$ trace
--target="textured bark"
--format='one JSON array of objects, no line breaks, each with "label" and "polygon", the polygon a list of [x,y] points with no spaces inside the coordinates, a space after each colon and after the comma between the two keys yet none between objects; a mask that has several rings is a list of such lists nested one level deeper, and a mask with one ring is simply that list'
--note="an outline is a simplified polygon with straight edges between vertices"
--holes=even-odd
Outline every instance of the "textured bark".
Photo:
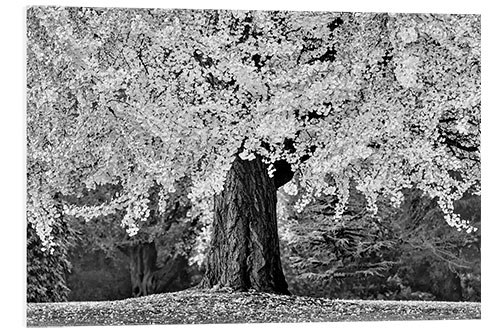
[{"label": "textured bark", "polygon": [[[161,267],[156,266],[157,258],[157,250],[154,242],[138,242],[132,245],[126,243],[118,246],[118,249],[127,255],[129,259],[129,263],[132,287],[132,296],[136,297],[165,292],[182,290],[191,286],[191,281],[188,271],[189,267],[187,259],[184,255],[176,254],[168,259]],[[174,201],[166,215],[159,216],[154,205],[150,207],[156,220],[150,223],[162,224],[165,232],[169,230],[173,222],[185,215],[186,207],[182,207],[178,201]],[[180,234],[181,241],[185,242],[189,240],[196,231],[197,220],[193,220],[187,228]],[[158,202],[158,190],[154,188],[150,194],[150,202]]]},{"label": "textured bark", "polygon": [[161,268],[156,267],[157,251],[154,243],[141,243],[136,245],[132,246],[127,249],[127,254],[129,257],[130,273],[132,286],[132,296],[136,297],[165,292],[181,290],[190,287],[190,280],[187,271],[188,264],[187,260],[184,256],[177,254],[166,262]]},{"label": "textured bark", "polygon": [[223,191],[215,197],[214,221],[211,245],[207,259],[207,270],[200,287],[228,287],[238,290],[247,290],[251,288],[256,290],[275,293],[288,294],[288,288],[282,270],[280,256],[276,214],[276,188],[273,180],[268,175],[266,166],[259,158],[249,161],[241,159],[237,156],[227,176]]},{"label": "textured bark", "polygon": [[132,296],[136,297],[148,295],[154,293],[156,288],[154,279],[153,279],[156,266],[157,252],[154,243],[142,243],[129,247],[128,252],[130,269],[132,288]]}]

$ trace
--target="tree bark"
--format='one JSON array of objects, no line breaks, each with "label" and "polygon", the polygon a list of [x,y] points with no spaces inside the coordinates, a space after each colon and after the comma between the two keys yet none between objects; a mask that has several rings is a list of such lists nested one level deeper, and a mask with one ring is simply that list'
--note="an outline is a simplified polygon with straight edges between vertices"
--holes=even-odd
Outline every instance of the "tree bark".
[{"label": "tree bark", "polygon": [[132,289],[132,296],[134,297],[145,296],[154,293],[156,288],[154,279],[153,279],[156,268],[157,251],[154,243],[142,243],[131,246],[128,251]]},{"label": "tree bark", "polygon": [[136,297],[165,292],[181,290],[190,287],[190,280],[187,272],[188,262],[184,255],[176,254],[165,263],[162,267],[158,268],[156,264],[157,256],[157,251],[154,242],[151,243],[139,243],[128,248],[126,252],[129,258],[130,273],[132,286],[132,296]]},{"label": "tree bark", "polygon": [[201,287],[207,288],[216,287],[229,287],[233,289],[245,291],[251,288],[260,291],[284,294],[289,294],[287,285],[281,266],[276,213],[276,187],[273,179],[268,176],[267,167],[258,157],[251,161],[243,160],[237,155],[227,176],[223,191],[215,197],[213,233],[207,260],[206,274],[201,283]]}]

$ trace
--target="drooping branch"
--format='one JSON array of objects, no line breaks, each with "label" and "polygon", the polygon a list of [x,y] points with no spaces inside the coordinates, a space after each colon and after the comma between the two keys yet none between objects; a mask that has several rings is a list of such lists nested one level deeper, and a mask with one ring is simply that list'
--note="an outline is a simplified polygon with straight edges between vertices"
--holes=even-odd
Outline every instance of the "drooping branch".
[{"label": "drooping branch", "polygon": [[480,152],[479,147],[475,146],[467,146],[461,143],[457,140],[454,140],[448,137],[447,137],[445,138],[444,139],[444,143],[449,146],[452,147],[456,148],[463,151],[472,153],[475,152]]}]

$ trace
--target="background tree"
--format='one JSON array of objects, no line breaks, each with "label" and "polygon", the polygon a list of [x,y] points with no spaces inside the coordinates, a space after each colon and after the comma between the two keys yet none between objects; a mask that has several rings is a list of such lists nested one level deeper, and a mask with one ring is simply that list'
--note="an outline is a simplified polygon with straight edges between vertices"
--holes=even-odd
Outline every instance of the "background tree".
[{"label": "background tree", "polygon": [[355,299],[401,299],[461,301],[480,301],[480,199],[476,196],[468,196],[456,202],[456,210],[470,221],[479,231],[468,234],[449,228],[444,221],[444,217],[435,200],[424,197],[416,190],[405,191],[405,198],[400,208],[394,208],[387,199],[378,199],[379,213],[374,217],[366,208],[365,198],[358,192],[351,188],[350,199],[344,214],[338,221],[333,218],[336,198],[329,196],[319,198],[308,204],[300,214],[288,208],[296,197],[281,193],[279,226],[284,254],[284,268],[292,292],[296,294],[323,297]]},{"label": "background tree", "polygon": [[32,224],[28,224],[27,229],[27,270],[26,274],[27,280],[27,302],[60,302],[68,300],[68,296],[70,291],[67,284],[66,276],[71,272],[72,266],[70,261],[69,254],[76,241],[77,235],[69,225],[67,218],[60,215],[52,226],[51,234],[53,238],[53,246],[48,250],[43,247],[41,242]]},{"label": "background tree", "polygon": [[276,190],[295,176],[306,191],[296,207],[300,210],[314,196],[335,194],[338,198],[334,214],[339,219],[347,203],[351,181],[366,198],[368,207],[375,213],[378,196],[389,196],[396,205],[401,202],[403,189],[413,187],[436,199],[449,225],[472,232],[472,227],[453,212],[453,203],[468,190],[479,191],[480,51],[480,18],[474,15],[424,15],[353,13],[107,9],[32,7],[28,13],[28,217],[45,243],[49,244],[54,192],[71,194],[106,183],[122,184],[120,195],[102,207],[98,213],[125,208],[122,224],[132,236],[138,229],[135,222],[148,217],[148,190],[156,183],[160,185],[160,202],[175,190],[175,183],[187,175],[192,181],[190,196],[201,222],[209,225],[213,206],[212,242],[208,255],[204,286],[220,286],[286,293],[287,287],[281,268],[276,219]]},{"label": "background tree", "polygon": [[188,260],[197,230],[197,223],[196,218],[186,216],[190,206],[183,185],[175,195],[171,195],[165,203],[165,208],[160,211],[158,204],[158,187],[154,186],[150,189],[148,206],[149,216],[147,220],[138,222],[140,229],[135,236],[130,237],[116,221],[121,220],[125,212],[120,210],[113,214],[95,217],[91,219],[79,218],[80,215],[87,216],[79,208],[92,207],[108,203],[120,190],[120,186],[100,186],[94,190],[85,192],[81,198],[70,197],[66,198],[66,202],[74,205],[77,211],[70,223],[72,228],[79,233],[81,246],[88,250],[102,250],[106,256],[116,259],[120,254],[125,254],[128,260],[132,287],[132,296],[142,296],[150,294],[174,290],[191,286],[191,282],[188,276]]}]

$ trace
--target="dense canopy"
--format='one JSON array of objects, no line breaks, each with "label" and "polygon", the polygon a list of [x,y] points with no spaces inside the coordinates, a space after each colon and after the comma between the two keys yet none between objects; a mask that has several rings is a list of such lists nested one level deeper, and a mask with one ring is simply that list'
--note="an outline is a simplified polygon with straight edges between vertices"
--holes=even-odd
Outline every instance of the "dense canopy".
[{"label": "dense canopy", "polygon": [[436,198],[450,225],[471,231],[466,222],[453,212],[453,202],[467,191],[480,192],[480,17],[476,15],[456,15],[259,11],[31,7],[28,11],[27,122],[28,218],[45,244],[50,244],[51,226],[61,213],[56,208],[60,195],[79,194],[98,185],[112,183],[121,185],[122,191],[109,202],[98,207],[66,206],[66,213],[89,217],[125,209],[122,225],[133,235],[148,216],[148,190],[156,184],[160,186],[160,205],[187,175],[192,183],[189,196],[193,203],[193,214],[202,212],[209,223],[212,197],[222,190],[226,175],[237,155],[243,160],[262,159],[266,164],[270,175],[278,177],[284,164],[294,175],[293,179],[284,185],[284,190],[293,194],[300,188],[299,211],[314,196],[333,194],[338,195],[337,214],[341,215],[352,184],[363,193],[375,213],[377,196],[389,196],[396,206],[401,202],[403,188],[415,187]]}]

